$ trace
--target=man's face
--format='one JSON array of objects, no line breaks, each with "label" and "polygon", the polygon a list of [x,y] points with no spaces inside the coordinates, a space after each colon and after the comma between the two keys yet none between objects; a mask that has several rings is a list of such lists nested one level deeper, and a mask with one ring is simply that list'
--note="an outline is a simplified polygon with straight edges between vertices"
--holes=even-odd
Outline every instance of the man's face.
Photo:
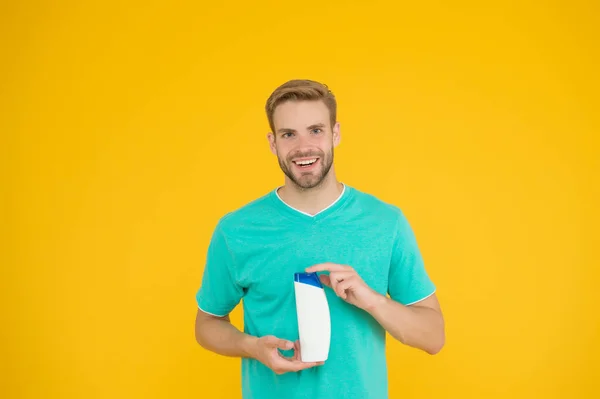
[{"label": "man's face", "polygon": [[331,126],[329,111],[326,105],[321,101],[288,101],[279,105],[276,109],[273,116],[274,131],[269,136],[271,150],[278,158],[279,164],[282,170],[289,179],[300,188],[307,189],[319,186],[327,175],[333,163],[333,156],[334,148],[339,142],[339,124]]}]

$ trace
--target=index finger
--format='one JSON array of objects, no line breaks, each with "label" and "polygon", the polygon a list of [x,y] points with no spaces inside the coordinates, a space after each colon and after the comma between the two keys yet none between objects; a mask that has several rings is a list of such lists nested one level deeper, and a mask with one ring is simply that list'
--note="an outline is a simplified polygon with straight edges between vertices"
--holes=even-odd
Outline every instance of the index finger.
[{"label": "index finger", "polygon": [[324,271],[334,272],[337,271],[343,271],[347,270],[347,267],[343,265],[331,263],[324,263],[320,264],[317,264],[307,268],[305,271],[309,273],[311,272]]}]

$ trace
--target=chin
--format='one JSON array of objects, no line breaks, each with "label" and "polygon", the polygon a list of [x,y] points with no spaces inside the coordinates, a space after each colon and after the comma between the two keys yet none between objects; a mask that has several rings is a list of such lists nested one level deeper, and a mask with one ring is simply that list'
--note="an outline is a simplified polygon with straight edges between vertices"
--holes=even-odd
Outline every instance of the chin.
[{"label": "chin", "polygon": [[319,179],[317,178],[311,179],[309,180],[300,178],[296,180],[296,183],[300,188],[305,189],[311,189],[317,187],[323,183],[324,179],[324,178]]}]

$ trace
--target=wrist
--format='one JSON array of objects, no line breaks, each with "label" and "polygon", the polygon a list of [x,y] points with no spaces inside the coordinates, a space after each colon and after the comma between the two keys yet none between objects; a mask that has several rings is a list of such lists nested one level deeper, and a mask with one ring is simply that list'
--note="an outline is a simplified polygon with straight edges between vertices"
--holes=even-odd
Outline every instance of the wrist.
[{"label": "wrist", "polygon": [[243,355],[243,357],[255,359],[257,358],[257,348],[258,348],[257,344],[258,338],[245,333],[241,340],[241,348]]},{"label": "wrist", "polygon": [[387,300],[386,296],[378,293],[378,292],[373,291],[373,293],[372,297],[367,303],[364,310],[371,314],[373,314],[377,312],[382,306],[384,306]]}]

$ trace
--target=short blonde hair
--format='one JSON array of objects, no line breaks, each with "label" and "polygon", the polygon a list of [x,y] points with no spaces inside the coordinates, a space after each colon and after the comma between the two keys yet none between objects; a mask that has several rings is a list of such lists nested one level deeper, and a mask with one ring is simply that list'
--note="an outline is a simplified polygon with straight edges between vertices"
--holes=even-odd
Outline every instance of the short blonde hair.
[{"label": "short blonde hair", "polygon": [[266,103],[265,108],[270,128],[273,133],[275,129],[273,121],[273,115],[277,106],[288,101],[323,101],[329,110],[330,120],[332,126],[337,122],[337,103],[334,95],[328,87],[324,84],[317,81],[296,79],[297,80],[291,80],[277,87],[269,97]]}]

